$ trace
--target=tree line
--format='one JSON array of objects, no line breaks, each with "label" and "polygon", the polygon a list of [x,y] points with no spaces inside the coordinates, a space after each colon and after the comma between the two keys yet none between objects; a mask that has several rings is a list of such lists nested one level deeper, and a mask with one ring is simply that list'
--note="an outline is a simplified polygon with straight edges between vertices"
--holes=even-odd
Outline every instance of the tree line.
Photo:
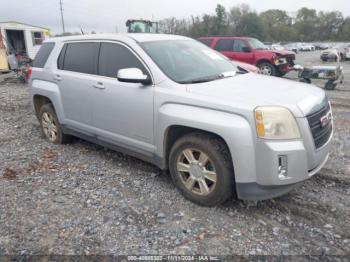
[{"label": "tree line", "polygon": [[178,19],[174,17],[167,18],[160,21],[160,25],[164,33],[184,35],[195,38],[200,36],[219,35],[248,36],[257,38],[263,41],[272,42],[301,42],[324,41],[350,41],[350,16],[344,17],[340,11],[318,12],[314,9],[304,7],[298,10],[295,16],[292,16],[283,10],[276,9],[272,9],[259,13],[253,10],[249,5],[243,4],[232,7],[228,11],[223,5],[217,4],[214,14],[206,14],[199,16],[195,16],[185,19]]}]

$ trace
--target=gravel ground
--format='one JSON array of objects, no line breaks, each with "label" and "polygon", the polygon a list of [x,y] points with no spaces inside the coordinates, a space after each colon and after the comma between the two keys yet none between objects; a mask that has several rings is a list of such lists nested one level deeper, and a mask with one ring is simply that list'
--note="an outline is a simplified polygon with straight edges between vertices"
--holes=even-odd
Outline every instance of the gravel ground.
[{"label": "gravel ground", "polygon": [[[281,255],[305,254],[310,255],[350,255],[350,84],[348,80],[334,91],[328,93],[333,103],[335,127],[335,133],[331,157],[325,168],[318,174],[285,196],[272,200],[256,202],[244,202],[235,200],[215,208],[200,207],[184,199],[173,186],[169,175],[144,162],[77,139],[68,145],[51,145],[41,137],[39,125],[31,108],[26,85],[4,81],[5,75],[0,76],[0,254],[23,255],[67,254],[72,255],[171,254],[244,255],[248,254]],[[318,52],[299,54],[296,60],[301,64],[320,64]],[[350,62],[344,62],[346,77],[350,72]]]}]

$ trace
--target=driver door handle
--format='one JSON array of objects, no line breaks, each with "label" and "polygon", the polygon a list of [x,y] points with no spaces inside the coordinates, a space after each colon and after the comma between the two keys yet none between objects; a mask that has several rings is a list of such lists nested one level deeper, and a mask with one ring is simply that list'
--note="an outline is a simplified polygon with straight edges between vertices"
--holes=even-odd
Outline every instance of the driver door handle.
[{"label": "driver door handle", "polygon": [[98,82],[92,86],[95,88],[100,89],[105,89],[105,87],[103,83],[102,82]]}]

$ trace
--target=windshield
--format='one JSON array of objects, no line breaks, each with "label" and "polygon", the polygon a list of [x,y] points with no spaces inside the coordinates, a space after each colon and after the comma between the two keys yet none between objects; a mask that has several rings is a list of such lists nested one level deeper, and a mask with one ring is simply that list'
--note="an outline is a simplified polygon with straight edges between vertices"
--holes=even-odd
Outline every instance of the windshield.
[{"label": "windshield", "polygon": [[254,38],[250,38],[252,39],[249,39],[249,42],[252,48],[258,50],[266,50],[268,49],[263,43],[258,40]]},{"label": "windshield", "polygon": [[226,77],[233,76],[237,68],[229,59],[201,43],[193,40],[168,40],[164,41],[145,42],[140,44],[145,51],[166,75],[172,80],[182,84],[206,82]]}]

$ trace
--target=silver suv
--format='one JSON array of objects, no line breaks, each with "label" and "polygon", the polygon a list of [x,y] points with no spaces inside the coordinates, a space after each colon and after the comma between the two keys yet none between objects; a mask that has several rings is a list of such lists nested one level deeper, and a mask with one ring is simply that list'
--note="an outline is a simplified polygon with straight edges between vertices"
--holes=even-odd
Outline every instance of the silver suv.
[{"label": "silver suv", "polygon": [[279,196],[287,192],[300,183],[316,174],[326,163],[329,153],[333,129],[331,108],[324,91],[316,87],[291,81],[245,72],[219,53],[194,40],[182,36],[147,34],[71,36],[48,40],[43,44],[34,61],[30,83],[30,92],[37,116],[46,139],[55,144],[67,143],[73,135],[148,161],[165,170],[169,170],[174,183],[185,197],[200,205],[213,206],[228,200],[235,194],[239,199],[260,200]]}]

